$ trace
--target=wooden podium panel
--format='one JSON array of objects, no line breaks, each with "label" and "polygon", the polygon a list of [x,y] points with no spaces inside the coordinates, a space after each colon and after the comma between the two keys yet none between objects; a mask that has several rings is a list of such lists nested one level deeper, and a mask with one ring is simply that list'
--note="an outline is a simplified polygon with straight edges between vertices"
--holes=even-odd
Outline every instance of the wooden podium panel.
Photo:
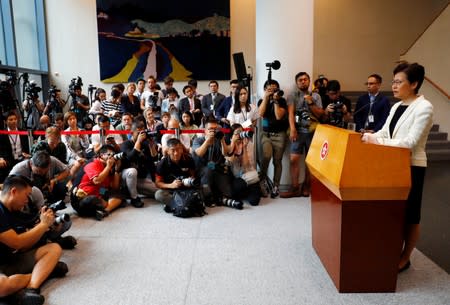
[{"label": "wooden podium panel", "polygon": [[405,201],[408,195],[410,183],[409,149],[390,147],[361,143],[360,134],[331,126],[321,125],[317,129],[310,149],[306,159],[307,164],[312,174],[311,185],[312,243],[314,248],[339,292],[395,292],[398,269],[398,264],[402,247]]}]

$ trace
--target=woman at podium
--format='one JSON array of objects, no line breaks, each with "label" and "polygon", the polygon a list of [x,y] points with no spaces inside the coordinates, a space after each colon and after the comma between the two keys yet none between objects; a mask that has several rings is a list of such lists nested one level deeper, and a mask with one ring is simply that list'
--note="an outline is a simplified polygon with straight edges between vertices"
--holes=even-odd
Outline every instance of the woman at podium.
[{"label": "woman at podium", "polygon": [[361,139],[365,142],[384,145],[403,147],[408,147],[411,151],[411,175],[412,183],[406,206],[404,242],[403,249],[399,263],[399,272],[406,270],[410,267],[410,256],[418,240],[420,231],[419,222],[420,224],[422,194],[427,160],[425,150],[426,141],[432,125],[433,107],[431,103],[418,93],[424,79],[425,71],[424,67],[416,63],[401,62],[393,71],[394,77],[392,83],[392,89],[394,97],[401,100],[392,106],[390,113],[384,125],[381,130],[375,133],[364,133]]}]

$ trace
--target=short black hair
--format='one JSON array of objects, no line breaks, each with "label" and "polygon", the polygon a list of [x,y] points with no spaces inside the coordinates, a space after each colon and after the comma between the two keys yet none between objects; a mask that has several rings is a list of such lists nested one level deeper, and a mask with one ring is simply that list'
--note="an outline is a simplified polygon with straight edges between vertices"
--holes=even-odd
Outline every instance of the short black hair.
[{"label": "short black hair", "polygon": [[393,75],[395,76],[396,74],[401,72],[405,73],[410,84],[417,82],[417,85],[414,91],[417,94],[423,82],[425,75],[425,70],[423,66],[417,63],[413,63],[411,64],[405,61],[401,61],[396,67],[393,71]]},{"label": "short black hair", "polygon": [[300,72],[298,73],[297,73],[295,77],[295,81],[297,81],[298,78],[305,75],[307,76],[310,81],[310,77],[308,73],[306,72]]},{"label": "short black hair", "polygon": [[370,74],[368,78],[372,77],[376,79],[378,83],[380,83],[381,85],[382,81],[382,77],[378,74]]},{"label": "short black hair", "polygon": [[3,183],[2,194],[6,194],[14,187],[20,189],[29,188],[27,187],[32,187],[32,183],[30,179],[24,176],[20,175],[9,175],[4,181]]},{"label": "short black hair", "polygon": [[37,167],[40,168],[47,168],[50,166],[51,158],[50,154],[46,151],[44,150],[40,150],[36,152],[35,152],[31,159],[32,164]]},{"label": "short black hair", "polygon": [[168,140],[167,141],[167,147],[173,147],[177,145],[182,144],[180,140],[176,138],[172,138]]},{"label": "short black hair", "polygon": [[100,155],[105,153],[109,151],[111,151],[115,152],[115,150],[114,146],[113,146],[109,144],[104,144],[104,146],[103,144],[99,150],[97,155],[100,156]]},{"label": "short black hair", "polygon": [[280,87],[278,81],[277,81],[273,79],[270,80],[266,80],[264,84],[264,89],[268,88],[271,85],[276,85],[278,89]]},{"label": "short black hair", "polygon": [[327,92],[330,91],[338,92],[341,89],[340,84],[338,80],[330,80],[328,83],[326,88]]}]

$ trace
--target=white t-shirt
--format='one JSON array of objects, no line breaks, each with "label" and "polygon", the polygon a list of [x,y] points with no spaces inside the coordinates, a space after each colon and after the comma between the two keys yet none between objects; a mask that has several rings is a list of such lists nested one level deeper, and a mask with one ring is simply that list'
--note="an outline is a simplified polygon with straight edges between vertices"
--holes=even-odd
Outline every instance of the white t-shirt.
[{"label": "white t-shirt", "polygon": [[235,108],[231,107],[226,119],[230,122],[230,126],[236,123],[241,124],[244,128],[249,127],[247,124],[252,122],[258,119],[259,117],[259,113],[255,105],[251,104],[250,106],[251,108],[249,112],[245,108],[241,108],[241,112],[239,113],[234,113],[234,109]]}]

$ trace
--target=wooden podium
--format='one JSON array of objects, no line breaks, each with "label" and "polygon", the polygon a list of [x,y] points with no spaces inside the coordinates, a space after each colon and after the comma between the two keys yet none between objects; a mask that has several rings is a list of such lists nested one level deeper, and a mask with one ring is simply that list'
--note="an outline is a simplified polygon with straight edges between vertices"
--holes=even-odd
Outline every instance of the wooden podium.
[{"label": "wooden podium", "polygon": [[409,149],[362,143],[360,134],[355,132],[327,125],[318,125],[306,159],[306,163],[311,173],[311,194],[312,240],[313,246],[339,292],[395,292],[398,270],[398,266],[402,245],[405,203],[410,189],[410,153]]}]

